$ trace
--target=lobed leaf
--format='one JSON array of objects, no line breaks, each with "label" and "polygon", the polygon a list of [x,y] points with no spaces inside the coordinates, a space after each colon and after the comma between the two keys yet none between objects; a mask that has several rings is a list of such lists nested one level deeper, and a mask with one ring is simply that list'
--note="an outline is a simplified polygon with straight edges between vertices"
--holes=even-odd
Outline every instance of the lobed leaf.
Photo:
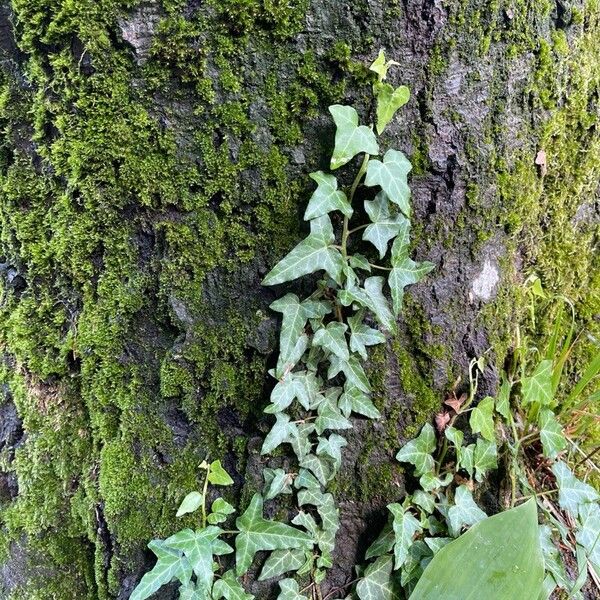
[{"label": "lobed leaf", "polygon": [[380,186],[392,202],[397,204],[406,217],[410,218],[410,189],[407,182],[407,176],[412,167],[405,155],[401,152],[390,148],[383,157],[383,162],[378,160],[373,160],[369,161],[365,180],[365,186]]},{"label": "lobed leaf", "polygon": [[347,163],[355,156],[360,153],[365,153],[371,155],[375,155],[379,153],[379,149],[375,135],[369,127],[359,125],[358,115],[355,109],[349,106],[335,105],[331,105],[329,110],[333,117],[336,126],[335,145],[330,164],[331,169],[334,170]]},{"label": "lobed leaf", "polygon": [[310,220],[324,215],[333,211],[339,211],[349,218],[353,215],[353,211],[344,192],[339,190],[337,179],[332,175],[326,174],[321,171],[308,174],[319,185],[310,199],[304,215],[304,220]]}]

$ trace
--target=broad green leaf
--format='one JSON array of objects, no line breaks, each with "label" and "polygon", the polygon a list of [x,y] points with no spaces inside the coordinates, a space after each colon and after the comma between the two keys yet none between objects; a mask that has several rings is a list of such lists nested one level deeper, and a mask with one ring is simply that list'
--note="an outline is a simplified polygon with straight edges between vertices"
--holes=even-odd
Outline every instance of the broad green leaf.
[{"label": "broad green leaf", "polygon": [[567,465],[561,461],[557,461],[552,467],[552,471],[556,478],[559,491],[559,505],[564,509],[570,512],[573,517],[576,517],[581,508],[587,503],[597,502],[600,498],[600,494],[591,486],[581,481],[575,477]]},{"label": "broad green leaf", "polygon": [[498,396],[496,403],[496,411],[506,419],[508,419],[510,415],[510,402],[511,384],[504,374],[502,376],[502,382],[499,389]]},{"label": "broad green leaf", "polygon": [[280,590],[277,600],[310,600],[304,595],[300,594],[300,589],[298,584],[295,580],[291,579],[285,579],[279,582]]},{"label": "broad green leaf", "polygon": [[426,492],[437,490],[448,485],[452,482],[453,478],[453,473],[446,473],[443,478],[436,476],[434,472],[430,471],[430,472],[425,473],[419,478],[419,483],[423,490],[428,491]]},{"label": "broad green leaf", "polygon": [[392,202],[398,205],[406,217],[410,218],[410,189],[407,182],[407,176],[412,167],[410,163],[403,153],[397,150],[389,149],[383,157],[383,162],[376,160],[372,160],[368,163],[365,181],[365,186],[380,186]]},{"label": "broad green leaf", "polygon": [[435,500],[431,494],[427,493],[423,490],[417,489],[414,493],[412,499],[415,504],[420,507],[429,514],[433,513],[435,509]]},{"label": "broad green leaf", "polygon": [[396,330],[396,323],[393,315],[390,309],[388,300],[383,293],[383,286],[385,282],[384,278],[380,276],[374,276],[366,279],[364,283],[364,289],[371,302],[369,307],[373,312],[376,318],[386,330],[393,332]]},{"label": "broad green leaf", "polygon": [[311,471],[324,487],[332,477],[332,468],[329,461],[325,458],[310,454],[301,459],[300,466]]},{"label": "broad green leaf", "polygon": [[320,490],[321,486],[319,482],[311,472],[306,469],[300,468],[298,475],[294,481],[294,487],[297,489],[307,488],[308,489],[315,489]]},{"label": "broad green leaf", "polygon": [[341,212],[349,218],[353,215],[353,211],[344,192],[338,190],[338,183],[336,178],[332,175],[326,174],[321,171],[308,174],[318,185],[309,202],[304,216],[304,220],[308,220],[316,218],[336,210]]},{"label": "broad green leaf", "polygon": [[311,234],[301,242],[269,272],[263,281],[263,285],[274,285],[286,282],[320,270],[325,270],[330,277],[339,284],[341,283],[341,275],[345,262],[338,250],[331,247],[335,239],[328,233],[332,230],[328,215],[325,215],[311,221]]},{"label": "broad green leaf", "polygon": [[393,522],[393,528],[395,536],[394,554],[395,560],[395,569],[401,568],[404,564],[408,556],[409,550],[413,542],[415,534],[422,531],[420,522],[400,504],[393,503],[387,506],[394,517]]},{"label": "broad green leaf", "polygon": [[494,399],[488,396],[481,400],[477,406],[472,410],[469,422],[473,433],[480,433],[487,440],[491,442],[495,440],[494,422],[493,418],[494,404]]},{"label": "broad green leaf", "polygon": [[386,338],[379,330],[369,327],[363,322],[364,316],[364,312],[360,311],[357,314],[348,318],[348,322],[351,330],[350,345],[350,351],[359,353],[363,360],[367,360],[368,356],[366,347],[385,343]]},{"label": "broad green leaf", "polygon": [[305,512],[301,510],[292,520],[292,524],[302,527],[308,531],[311,535],[312,539],[314,540],[318,532],[318,526],[312,514]]},{"label": "broad green leaf", "polygon": [[309,436],[315,431],[315,425],[310,423],[301,423],[297,425],[296,429],[291,431],[291,438],[288,440],[296,456],[300,459],[311,451],[312,447],[312,443]]},{"label": "broad green leaf", "polygon": [[212,545],[212,553],[216,556],[220,556],[232,553],[235,550],[225,542],[217,538],[212,541],[211,547]]},{"label": "broad green leaf", "polygon": [[383,50],[380,50],[378,56],[368,69],[378,74],[378,79],[380,82],[386,79],[387,73],[391,65],[399,65],[397,61],[390,60],[386,62],[384,52]]},{"label": "broad green leaf", "polygon": [[581,506],[579,511],[580,513],[581,525],[576,532],[576,542],[584,548],[591,566],[595,569],[596,573],[600,574],[600,505],[597,503],[588,503]]},{"label": "broad green leaf", "polygon": [[522,378],[521,383],[522,403],[526,406],[536,402],[543,407],[551,406],[553,397],[552,380],[552,360],[543,360],[536,368],[534,372],[531,376]]},{"label": "broad green leaf", "polygon": [[459,467],[467,471],[470,477],[473,477],[474,472],[475,454],[475,444],[471,444],[460,449],[459,458]]},{"label": "broad green leaf", "polygon": [[395,534],[392,525],[392,520],[391,518],[379,535],[367,550],[365,557],[367,560],[371,558],[377,557],[391,552],[395,542]]},{"label": "broad green leaf", "polygon": [[544,456],[554,459],[561,452],[567,448],[567,442],[560,425],[556,419],[554,413],[548,409],[543,409],[539,412],[538,419],[538,423],[540,431],[540,438],[542,443]]},{"label": "broad green leaf", "polygon": [[390,240],[398,235],[404,230],[409,230],[409,221],[401,214],[391,215],[389,209],[389,202],[385,192],[381,191],[373,201],[364,201],[365,209],[372,222],[363,233],[362,239],[370,242],[376,247],[379,253],[382,260],[387,252],[388,244]]},{"label": "broad green leaf", "polygon": [[423,540],[416,540],[410,547],[407,559],[402,569],[400,582],[405,591],[411,592],[416,582],[421,575],[427,562],[432,558],[433,554],[431,550]]},{"label": "broad green leaf", "polygon": [[230,504],[222,498],[217,498],[212,504],[211,508],[212,512],[217,512],[225,515],[229,515],[235,513],[235,508]]},{"label": "broad green leaf", "polygon": [[358,388],[350,384],[344,387],[344,392],[339,400],[339,407],[341,411],[346,417],[350,416],[351,412],[357,413],[372,419],[377,419],[381,417],[380,413],[367,395]]},{"label": "broad green leaf", "polygon": [[360,600],[396,600],[398,591],[392,579],[393,559],[390,555],[380,556],[373,564],[368,566],[363,577],[358,583],[356,588],[356,592]]},{"label": "broad green leaf", "polygon": [[178,595],[179,600],[204,600],[208,597],[205,592],[198,589],[193,581],[189,581],[180,586],[178,590],[179,596]]},{"label": "broad green leaf", "polygon": [[[277,376],[283,376],[286,369],[290,369],[294,367],[295,349],[298,341],[304,333],[304,330],[308,317],[306,309],[295,294],[289,293],[269,305],[272,310],[283,314],[280,337],[280,350],[279,361],[282,366],[277,369]],[[276,394],[283,394],[284,389],[276,385],[277,390]],[[278,403],[285,404],[283,398]],[[271,399],[275,403],[277,399]]]},{"label": "broad green leaf", "polygon": [[263,444],[261,451],[261,454],[269,454],[276,448],[283,443],[291,441],[289,440],[298,434],[296,424],[290,421],[290,417],[284,413],[278,413],[274,416],[276,417],[276,422],[265,438]]},{"label": "broad green leaf", "polygon": [[343,372],[349,385],[356,387],[365,393],[371,392],[371,387],[362,365],[356,356],[352,355],[348,361],[344,361],[335,356],[330,356],[330,365],[327,374],[328,379],[334,378],[341,372]]},{"label": "broad green leaf", "polygon": [[463,432],[451,426],[446,428],[444,432],[446,438],[453,444],[457,451],[457,457],[460,458],[459,454],[461,449],[464,437]]},{"label": "broad green leaf", "polygon": [[347,329],[347,325],[336,321],[332,321],[322,328],[316,331],[313,337],[313,344],[324,348],[344,361],[348,361],[350,356],[345,335]]},{"label": "broad green leaf", "polygon": [[235,541],[236,551],[236,573],[240,576],[247,572],[257,551],[272,550],[300,548],[308,548],[313,544],[309,535],[295,528],[280,522],[265,520],[263,516],[263,499],[259,494],[255,494],[243,515],[236,520],[236,526],[240,532],[237,536]]},{"label": "broad green leaf", "polygon": [[317,408],[318,415],[315,421],[315,430],[320,436],[325,430],[350,429],[352,426],[351,422],[345,417],[341,413],[334,398],[326,398]]},{"label": "broad green leaf", "polygon": [[301,548],[292,549],[276,550],[272,552],[264,564],[258,581],[263,581],[280,575],[289,571],[296,571],[302,567],[306,560],[305,551]]},{"label": "broad green leaf", "polygon": [[435,433],[433,428],[430,424],[426,424],[422,429],[418,437],[405,444],[396,455],[396,459],[400,462],[407,462],[414,465],[418,476],[433,471],[435,464],[432,454],[436,446]]},{"label": "broad green leaf", "polygon": [[209,592],[211,588],[214,576],[212,566],[213,562],[212,547],[212,543],[220,534],[222,531],[219,527],[210,526],[197,532],[190,529],[185,529],[180,531],[166,539],[164,543],[169,547],[183,552],[193,569],[197,582],[197,587],[202,591]]},{"label": "broad green leaf", "polygon": [[202,494],[196,491],[193,491],[186,495],[186,496],[179,507],[175,516],[179,517],[185,514],[191,513],[197,510],[202,504]]},{"label": "broad green leaf", "polygon": [[324,495],[319,487],[318,489],[303,489],[298,492],[298,506],[303,506],[308,504],[316,506],[320,506],[324,501]]},{"label": "broad green leaf", "polygon": [[536,503],[532,499],[521,506],[483,520],[457,539],[443,547],[434,557],[419,580],[409,600],[463,600],[470,598],[501,600],[534,600],[539,597],[544,577],[544,565],[539,541]]},{"label": "broad green leaf", "polygon": [[333,105],[328,108],[332,115],[336,125],[335,146],[332,156],[330,166],[333,171],[350,161],[353,157],[360,153],[365,153],[371,155],[376,155],[380,152],[374,132],[367,126],[359,126],[359,122],[358,115],[355,109],[349,106]]},{"label": "broad green leaf", "polygon": [[155,540],[147,546],[158,556],[157,562],[150,572],[144,575],[130,596],[130,600],[144,600],[152,595],[164,585],[176,578],[183,583],[187,582],[191,578],[192,572],[192,568],[188,560],[177,551],[166,547],[162,541]]},{"label": "broad green leaf", "polygon": [[490,441],[479,438],[477,441],[474,453],[474,464],[476,475],[476,479],[478,482],[482,482],[488,470],[497,468],[497,447],[495,441]]},{"label": "broad green leaf", "polygon": [[457,488],[455,495],[455,504],[449,508],[448,514],[448,518],[451,534],[455,536],[459,535],[463,527],[473,525],[487,518],[487,516],[477,505],[473,500],[471,492],[466,486],[462,485]]},{"label": "broad green leaf", "polygon": [[390,287],[394,311],[396,315],[400,314],[403,302],[404,288],[409,285],[417,283],[423,279],[425,275],[432,271],[435,265],[426,261],[418,263],[414,261],[405,255],[401,260],[394,263],[388,279],[388,284]]},{"label": "broad green leaf", "polygon": [[285,374],[283,379],[275,386],[271,394],[271,404],[265,408],[264,412],[272,414],[282,411],[289,407],[296,398],[306,410],[310,410],[318,390],[318,381],[314,374],[304,371],[302,372],[294,372]]},{"label": "broad green leaf", "polygon": [[404,86],[400,86],[394,89],[390,84],[384,83],[379,83],[374,86],[377,102],[377,130],[378,134],[382,133],[387,125],[392,119],[398,109],[405,105],[410,100],[410,91],[408,87]]},{"label": "broad green leaf", "polygon": [[329,456],[333,461],[335,470],[337,471],[341,464],[341,449],[347,445],[347,440],[338,434],[332,433],[327,438],[323,437],[319,437],[316,452],[317,456],[322,455]]},{"label": "broad green leaf", "polygon": [[220,460],[216,460],[211,463],[208,475],[208,481],[214,485],[226,486],[231,485],[234,483],[232,479],[222,466]]},{"label": "broad green leaf", "polygon": [[213,600],[221,600],[222,598],[226,600],[252,600],[256,597],[246,592],[236,578],[234,571],[230,570],[225,573],[222,578],[215,582],[213,589],[212,596]]},{"label": "broad green leaf", "polygon": [[265,480],[264,499],[269,500],[274,498],[280,494],[291,494],[292,492],[291,485],[294,477],[280,468],[275,469],[265,468],[263,471],[263,476]]}]

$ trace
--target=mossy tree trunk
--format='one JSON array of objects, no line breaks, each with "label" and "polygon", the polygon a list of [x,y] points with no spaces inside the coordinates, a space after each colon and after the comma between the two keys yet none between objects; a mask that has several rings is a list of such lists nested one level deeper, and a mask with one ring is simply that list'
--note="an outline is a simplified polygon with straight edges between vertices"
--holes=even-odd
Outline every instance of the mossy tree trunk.
[{"label": "mossy tree trunk", "polygon": [[[266,373],[276,347],[277,321],[267,308],[277,292],[260,287],[261,276],[302,236],[301,215],[310,194],[309,172],[326,167],[334,130],[325,107],[334,102],[354,103],[369,119],[371,78],[365,67],[381,47],[401,65],[390,73],[394,83],[410,85],[413,97],[385,135],[411,158],[417,258],[434,262],[438,269],[408,295],[400,333],[370,359],[370,370],[383,420],[355,423],[335,490],[342,516],[339,550],[327,586],[343,585],[384,519],[386,503],[401,496],[404,478],[393,457],[398,446],[438,409],[446,393],[474,357],[488,353],[481,393],[491,392],[527,301],[518,284],[535,271],[548,290],[574,300],[581,328],[597,332],[600,303],[597,243],[600,187],[600,6],[598,0],[358,0],[352,3],[335,0],[1,0],[0,5],[0,165],[2,398],[0,402],[0,595],[4,598],[126,598],[151,559],[145,543],[179,528],[173,512],[184,494],[197,486],[200,460],[219,457],[236,479],[235,494],[241,503],[260,483],[260,441],[270,422],[262,412],[270,389]],[[268,597],[266,589],[253,586],[259,598]],[[492,489],[486,501],[493,506],[497,500]]]}]

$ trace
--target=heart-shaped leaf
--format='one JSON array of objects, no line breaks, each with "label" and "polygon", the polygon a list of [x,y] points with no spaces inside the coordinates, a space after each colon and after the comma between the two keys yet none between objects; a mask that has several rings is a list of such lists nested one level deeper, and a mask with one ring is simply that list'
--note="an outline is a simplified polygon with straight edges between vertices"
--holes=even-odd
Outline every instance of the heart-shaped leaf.
[{"label": "heart-shaped leaf", "polygon": [[359,119],[356,110],[350,106],[332,105],[328,108],[332,116],[336,125],[335,146],[332,156],[330,166],[332,170],[336,169],[350,161],[353,157],[360,153],[366,153],[374,156],[380,152],[374,132],[370,128],[363,125],[359,126]]}]

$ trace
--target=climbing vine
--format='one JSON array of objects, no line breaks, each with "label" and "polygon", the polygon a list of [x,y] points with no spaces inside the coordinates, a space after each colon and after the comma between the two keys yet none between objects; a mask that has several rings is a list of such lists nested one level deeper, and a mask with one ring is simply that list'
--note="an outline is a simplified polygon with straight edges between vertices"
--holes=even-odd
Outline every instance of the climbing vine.
[{"label": "climbing vine", "polygon": [[[236,530],[225,531],[217,524],[227,521],[235,509],[219,497],[207,515],[206,500],[207,484],[224,485],[230,483],[219,462],[201,465],[206,471],[204,491],[191,493],[183,502],[180,515],[201,508],[202,526],[197,530],[185,529],[162,541],[153,541],[150,546],[158,559],[154,568],[142,578],[131,599],[142,600],[176,577],[181,583],[181,598],[233,599],[249,598],[238,579],[248,571],[257,551],[272,551],[261,570],[260,579],[267,579],[291,572],[310,576],[314,596],[321,597],[319,586],[331,564],[339,518],[334,496],[326,489],[340,468],[342,448],[348,443],[338,432],[352,428],[352,414],[377,419],[380,415],[371,398],[371,386],[364,368],[368,347],[386,342],[384,332],[395,332],[405,287],[421,280],[434,266],[428,262],[417,263],[410,258],[410,191],[407,180],[412,165],[402,152],[390,148],[382,155],[374,127],[360,124],[358,112],[351,106],[335,105],[328,107],[336,127],[334,150],[329,164],[332,172],[346,165],[357,156],[363,156],[357,173],[347,190],[340,187],[335,175],[321,171],[309,174],[317,186],[303,215],[310,228],[309,234],[267,274],[262,284],[273,287],[322,270],[326,276],[318,280],[313,293],[301,300],[296,294],[288,293],[271,304],[271,309],[282,314],[279,354],[275,368],[268,373],[276,380],[266,412],[276,420],[264,440],[261,453],[270,454],[283,444],[289,444],[297,458],[297,472],[286,472],[282,469],[264,469],[264,493],[254,495],[244,513],[235,521]],[[392,64],[381,52],[370,68],[378,75],[373,90],[377,105],[377,133],[382,133],[398,109],[410,99],[405,85],[395,89],[384,81]],[[289,524],[263,518],[263,502],[294,492],[299,511]],[[222,538],[235,537],[235,569],[223,573],[214,558],[234,551]],[[294,579],[281,580],[279,600],[304,599]],[[376,248],[379,261],[356,251],[360,239]],[[362,204],[369,222],[365,223],[357,204],[356,192],[362,184],[367,194]]]}]

